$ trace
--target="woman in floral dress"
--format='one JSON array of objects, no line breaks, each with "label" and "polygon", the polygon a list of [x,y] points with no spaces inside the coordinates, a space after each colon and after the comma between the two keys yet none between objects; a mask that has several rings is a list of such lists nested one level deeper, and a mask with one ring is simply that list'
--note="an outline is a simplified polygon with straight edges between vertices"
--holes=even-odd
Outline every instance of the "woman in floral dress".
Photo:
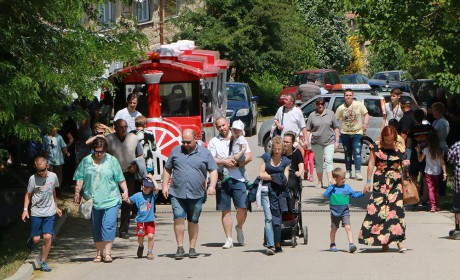
[{"label": "woman in floral dress", "polygon": [[[372,246],[382,246],[382,251],[388,251],[391,243],[396,242],[400,253],[406,251],[403,242],[405,239],[405,229],[406,227],[402,193],[402,164],[408,165],[409,161],[405,160],[405,156],[396,146],[397,136],[397,132],[393,127],[387,126],[382,129],[380,140],[382,139],[381,143],[371,148],[371,154],[368,166],[367,181],[365,188],[369,191],[371,186],[372,172],[373,174],[373,192],[367,207],[367,213],[358,236],[360,244],[364,244]],[[374,166],[376,169],[374,173]]]}]

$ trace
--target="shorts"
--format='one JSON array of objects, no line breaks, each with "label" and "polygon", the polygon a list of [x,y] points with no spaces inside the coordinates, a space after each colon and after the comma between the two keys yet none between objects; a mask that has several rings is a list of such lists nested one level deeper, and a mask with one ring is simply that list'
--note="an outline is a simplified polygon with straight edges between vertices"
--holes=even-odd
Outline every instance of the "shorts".
[{"label": "shorts", "polygon": [[458,186],[456,187],[454,187],[454,192],[453,203],[452,212],[455,213],[460,213],[460,191],[458,190]]},{"label": "shorts", "polygon": [[40,236],[43,234],[49,234],[54,235],[54,220],[55,216],[53,215],[54,216],[44,217],[40,217],[32,216],[30,217],[31,227],[31,236]]},{"label": "shorts", "polygon": [[174,220],[179,219],[187,219],[191,223],[198,224],[202,209],[202,206],[204,202],[204,198],[192,199],[183,199],[171,196],[171,204],[173,211]]},{"label": "shorts", "polygon": [[241,182],[232,178],[225,183],[222,183],[222,188],[217,189],[216,198],[216,210],[231,210],[231,201],[233,197],[233,203],[236,209],[242,208],[246,210],[246,203],[247,195],[246,186],[245,182]]},{"label": "shorts", "polygon": [[338,229],[340,226],[340,221],[342,222],[342,226],[349,225],[351,225],[350,216],[337,217],[331,216],[331,228],[334,229]]},{"label": "shorts", "polygon": [[155,222],[153,221],[149,222],[142,222],[144,223],[139,222],[137,223],[136,234],[137,236],[142,237],[147,235],[148,234],[155,234]]}]

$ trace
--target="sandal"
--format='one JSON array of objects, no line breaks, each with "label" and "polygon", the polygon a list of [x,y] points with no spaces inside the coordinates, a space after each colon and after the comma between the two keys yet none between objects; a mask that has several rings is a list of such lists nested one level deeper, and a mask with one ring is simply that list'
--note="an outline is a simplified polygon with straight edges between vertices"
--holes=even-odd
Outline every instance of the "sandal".
[{"label": "sandal", "polygon": [[104,262],[107,263],[111,263],[113,260],[110,254],[107,254],[105,257]]},{"label": "sandal", "polygon": [[103,259],[102,255],[97,255],[93,260],[94,263],[99,263],[104,261],[104,257]]},{"label": "sandal", "polygon": [[382,252],[388,252],[389,250],[390,249],[388,244],[384,244],[383,246],[382,244]]}]

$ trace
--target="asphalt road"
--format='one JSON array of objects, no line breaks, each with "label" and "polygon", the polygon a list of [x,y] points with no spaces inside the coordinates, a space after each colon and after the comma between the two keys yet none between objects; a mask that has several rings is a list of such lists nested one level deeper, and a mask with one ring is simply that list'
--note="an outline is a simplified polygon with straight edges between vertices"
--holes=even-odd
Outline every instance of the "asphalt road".
[{"label": "asphalt road", "polygon": [[[398,253],[394,244],[390,252],[382,253],[378,247],[370,247],[358,244],[358,251],[353,254],[347,253],[348,246],[344,230],[338,230],[336,242],[340,252],[334,253],[328,252],[330,222],[327,201],[321,196],[325,190],[314,188],[315,182],[304,182],[302,206],[304,224],[308,226],[308,244],[291,248],[289,243],[285,244],[284,253],[266,257],[263,245],[264,214],[255,207],[255,212],[249,213],[244,229],[246,245],[226,250],[221,248],[225,239],[220,220],[220,213],[215,211],[215,197],[209,197],[201,217],[197,251],[201,255],[196,259],[173,260],[176,248],[172,224],[172,215],[170,205],[160,205],[157,209],[157,231],[155,236],[154,261],[136,258],[137,242],[135,236],[127,240],[116,238],[113,251],[114,262],[109,264],[91,262],[95,254],[88,221],[77,218],[70,218],[64,226],[51,251],[49,264],[54,270],[50,273],[35,272],[34,279],[208,279],[412,279],[454,279],[460,270],[457,260],[460,252],[460,241],[447,239],[448,232],[453,228],[453,215],[448,212],[429,213],[425,212],[407,212],[407,239],[405,243],[408,249],[405,254]],[[368,197],[352,200],[351,212],[352,227],[355,240],[365,214],[364,210]],[[255,159],[248,166],[248,172],[251,179],[257,175],[260,164],[261,147],[257,146],[256,135],[248,139]],[[355,190],[361,190],[364,184],[353,180],[346,180]],[[134,222],[130,228],[131,233],[135,231]],[[189,243],[185,242],[186,253]],[[343,162],[335,165],[343,167]],[[364,166],[363,175],[367,171]]]}]

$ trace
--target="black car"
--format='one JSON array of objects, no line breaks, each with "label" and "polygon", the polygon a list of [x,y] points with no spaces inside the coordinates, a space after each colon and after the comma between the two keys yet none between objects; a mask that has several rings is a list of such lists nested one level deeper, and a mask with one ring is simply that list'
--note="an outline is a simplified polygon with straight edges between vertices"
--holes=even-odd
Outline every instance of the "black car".
[{"label": "black car", "polygon": [[257,124],[258,110],[257,105],[258,97],[252,95],[252,92],[248,84],[244,83],[232,82],[226,82],[227,103],[227,107],[226,116],[231,125],[234,120],[240,120],[244,123],[245,127],[245,132],[246,136],[251,136],[257,134]]}]

